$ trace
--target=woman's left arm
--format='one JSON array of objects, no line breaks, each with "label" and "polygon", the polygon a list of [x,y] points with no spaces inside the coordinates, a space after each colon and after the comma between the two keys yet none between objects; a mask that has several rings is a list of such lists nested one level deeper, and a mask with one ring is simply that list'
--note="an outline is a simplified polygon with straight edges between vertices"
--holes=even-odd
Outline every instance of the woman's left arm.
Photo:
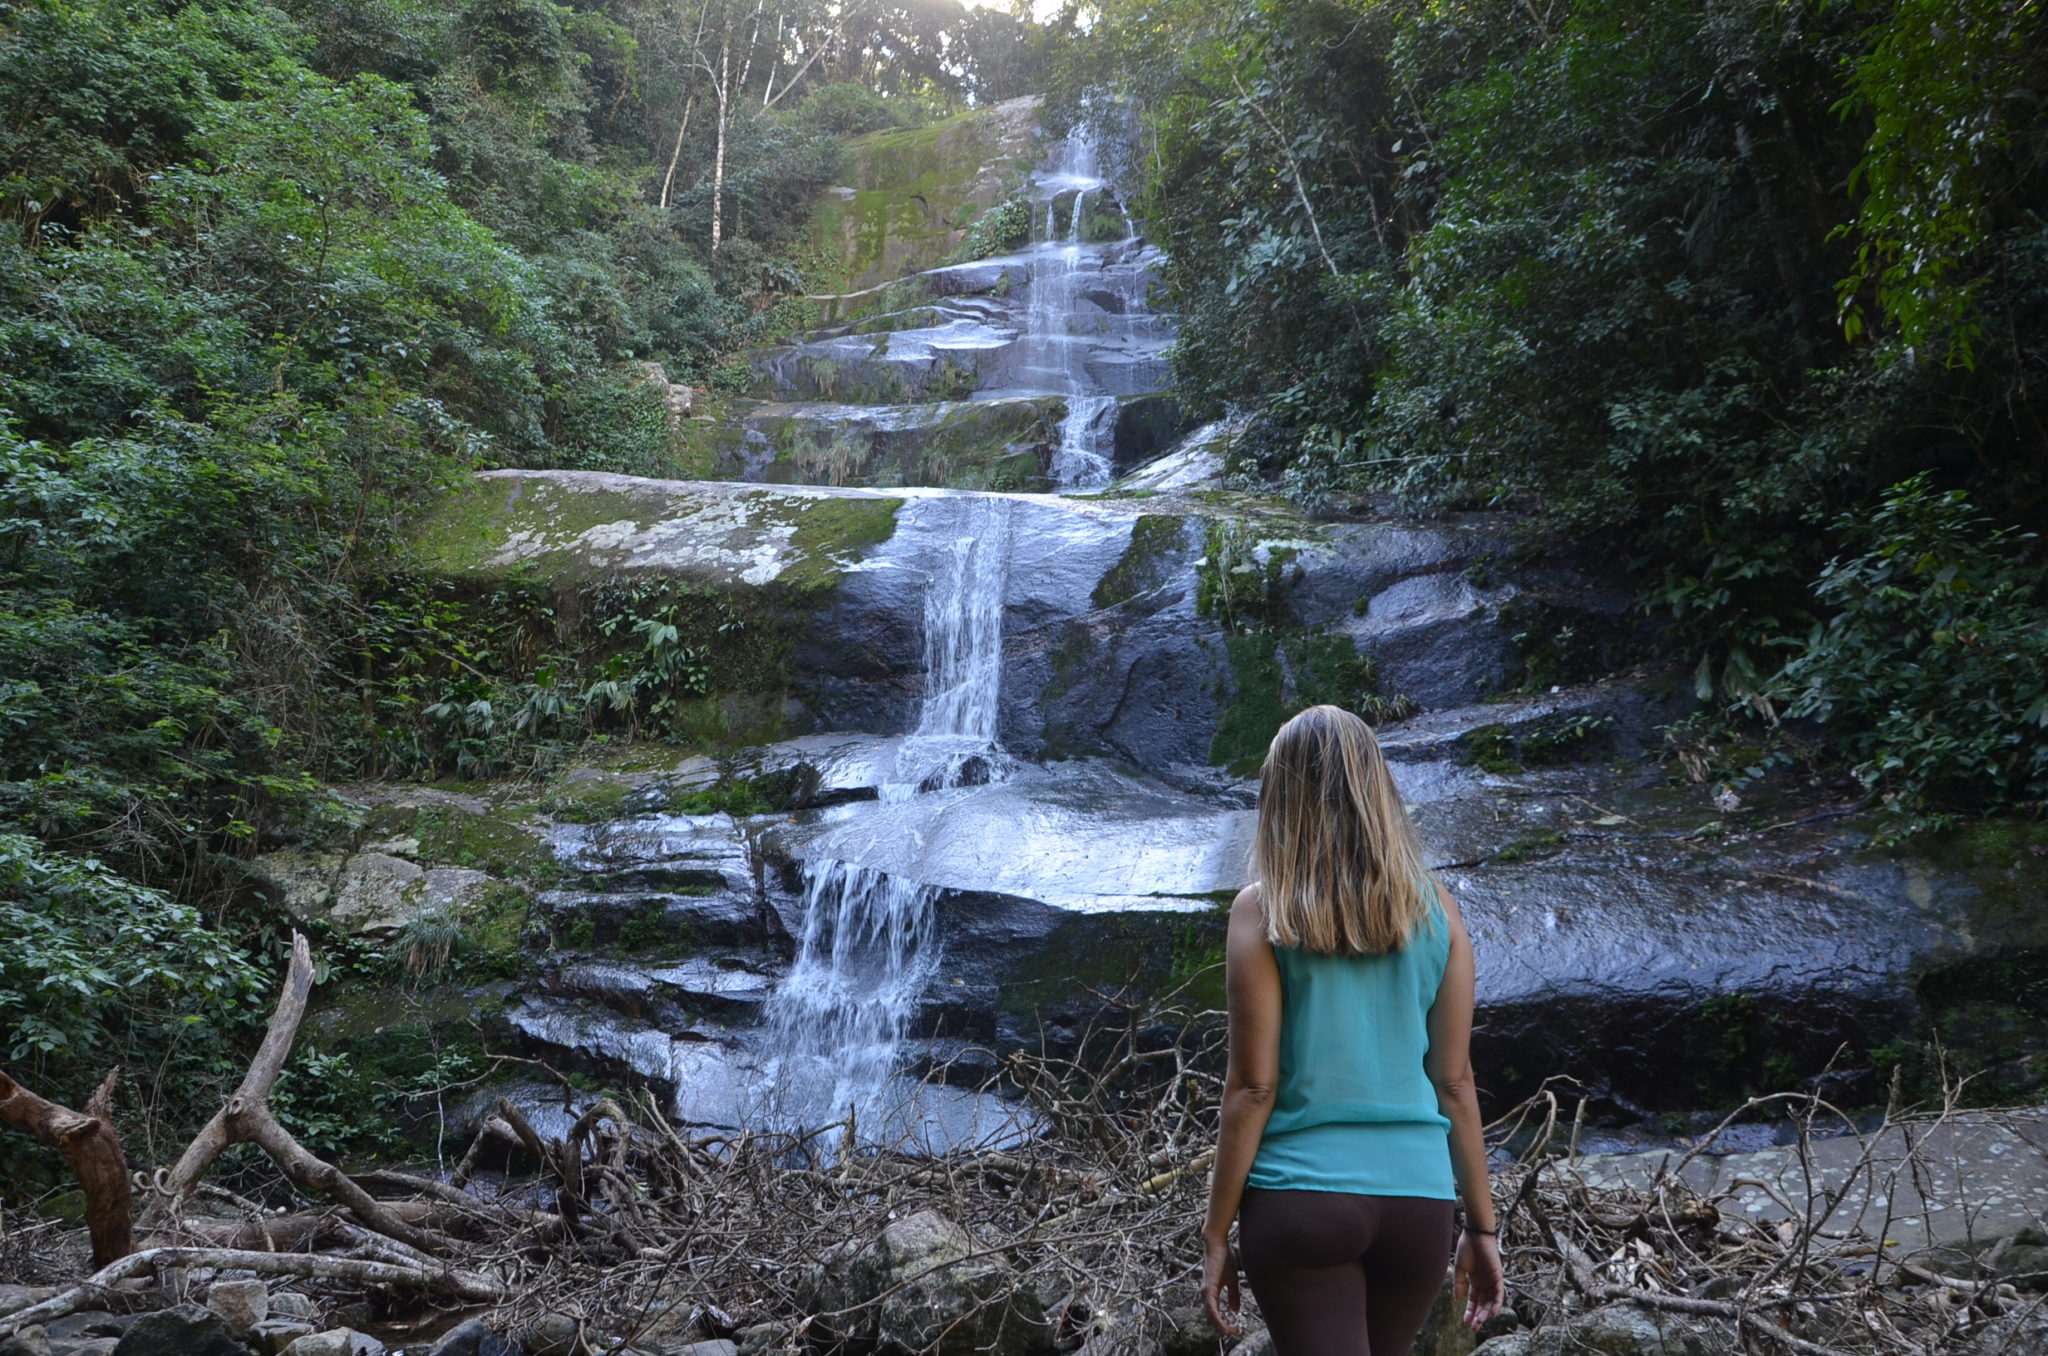
[{"label": "woman's left arm", "polygon": [[1204,1228],[1203,1301],[1212,1325],[1225,1334],[1235,1335],[1241,1327],[1223,1312],[1240,1308],[1236,1259],[1229,1245],[1229,1230],[1239,1211],[1245,1184],[1272,1109],[1278,1075],[1281,1016],[1281,988],[1278,968],[1266,931],[1256,883],[1240,892],[1231,909],[1226,949],[1226,981],[1229,1035],[1228,1062],[1223,1092],[1220,1131],[1211,1178],[1208,1210]]}]

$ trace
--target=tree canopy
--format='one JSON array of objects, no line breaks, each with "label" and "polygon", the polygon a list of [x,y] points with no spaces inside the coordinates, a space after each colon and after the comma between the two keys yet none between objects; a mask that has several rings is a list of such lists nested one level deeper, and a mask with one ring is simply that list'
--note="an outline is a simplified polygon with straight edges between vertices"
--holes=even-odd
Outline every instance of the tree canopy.
[{"label": "tree canopy", "polygon": [[[1910,824],[2048,799],[2043,614],[2031,590],[2048,466],[2038,395],[2047,374],[2048,40],[2041,4],[1724,0],[1699,5],[1442,3],[1438,0],[1103,0],[1064,80],[1070,117],[1110,103],[1079,92],[1113,87],[1140,120],[1146,216],[1168,251],[1167,278],[1185,316],[1176,369],[1182,396],[1211,413],[1236,406],[1261,416],[1247,453],[1306,503],[1342,503],[1390,493],[1409,505],[1511,505],[1549,526],[1623,545],[1645,597],[1697,663],[1699,691],[1764,713],[1822,716],[1883,802]],[[1964,715],[1951,684],[1986,693]]]}]

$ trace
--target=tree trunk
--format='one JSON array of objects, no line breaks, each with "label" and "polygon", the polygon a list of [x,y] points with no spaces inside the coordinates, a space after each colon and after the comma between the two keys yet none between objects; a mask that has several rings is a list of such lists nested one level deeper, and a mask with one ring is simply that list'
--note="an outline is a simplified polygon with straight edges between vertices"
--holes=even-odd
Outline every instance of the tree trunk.
[{"label": "tree trunk", "polygon": [[24,1131],[62,1155],[79,1180],[86,1199],[86,1216],[95,1267],[104,1267],[134,1252],[133,1199],[126,1159],[112,1122],[111,1099],[119,1067],[109,1072],[88,1102],[84,1115],[42,1098],[0,1072],[0,1123]]},{"label": "tree trunk", "polygon": [[714,255],[720,250],[723,236],[723,189],[729,116],[729,71],[730,41],[722,45],[719,77],[716,83],[717,118],[711,213],[711,250]]},{"label": "tree trunk", "polygon": [[706,24],[710,0],[704,0],[700,5],[696,30],[691,42],[691,64],[685,90],[685,106],[658,200],[658,208],[666,210],[692,113],[696,89],[696,77],[699,61],[699,52]]},{"label": "tree trunk", "polygon": [[160,1207],[174,1222],[183,1202],[218,1155],[236,1142],[253,1142],[261,1147],[297,1186],[336,1199],[368,1228],[426,1253],[445,1248],[450,1240],[406,1222],[341,1171],[310,1153],[276,1120],[267,1099],[284,1066],[305,1011],[314,978],[309,945],[303,935],[294,933],[292,960],[273,1018],[241,1085],[189,1145],[162,1182]]},{"label": "tree trunk", "polygon": [[685,106],[671,156],[664,178],[657,206],[664,211],[667,207],[674,178],[689,125],[694,102],[694,92],[686,97]]}]

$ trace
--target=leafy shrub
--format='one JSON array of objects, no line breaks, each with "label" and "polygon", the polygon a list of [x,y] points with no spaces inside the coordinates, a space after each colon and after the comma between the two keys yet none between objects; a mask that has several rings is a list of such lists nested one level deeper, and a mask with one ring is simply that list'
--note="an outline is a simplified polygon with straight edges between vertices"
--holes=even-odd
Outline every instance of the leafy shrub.
[{"label": "leafy shrub", "polygon": [[1020,198],[1010,198],[992,208],[975,221],[959,249],[959,258],[973,260],[1011,252],[1029,243],[1033,226],[1031,205]]},{"label": "leafy shrub", "polygon": [[125,879],[94,859],[65,857],[18,833],[0,832],[0,960],[0,1026],[7,1060],[52,1059],[73,1064],[104,1058],[136,1035],[161,1037],[197,1022],[231,1023],[251,1013],[264,980],[245,954],[210,927],[195,908]]},{"label": "leafy shrub", "polygon": [[839,82],[819,86],[812,90],[795,109],[800,121],[821,131],[841,135],[851,135],[906,126],[916,106],[905,107],[904,101],[889,99],[859,84],[848,82]]},{"label": "leafy shrub", "polygon": [[1788,715],[1826,722],[1896,829],[1939,827],[1967,810],[2003,809],[2048,797],[2048,620],[2037,572],[2027,561],[2028,534],[1992,526],[1961,490],[1937,491],[1925,473],[1895,485],[1868,519],[1844,514],[1834,532],[1858,553],[1837,558],[1823,570],[1814,592],[1836,615],[1815,630],[1774,684]]}]

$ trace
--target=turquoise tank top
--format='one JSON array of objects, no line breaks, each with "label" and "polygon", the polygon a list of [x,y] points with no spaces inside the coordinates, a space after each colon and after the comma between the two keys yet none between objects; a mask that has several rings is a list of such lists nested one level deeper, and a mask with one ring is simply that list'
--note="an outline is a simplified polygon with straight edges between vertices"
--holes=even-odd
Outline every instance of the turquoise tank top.
[{"label": "turquoise tank top", "polygon": [[1445,1199],[1457,1196],[1447,1140],[1450,1122],[1439,1110],[1436,1092],[1423,1064],[1428,1045],[1427,1015],[1441,982],[1449,952],[1448,921],[1432,888],[1430,914],[1399,952],[1364,956],[1319,955],[1294,948],[1274,947],[1283,989],[1279,1068],[1274,1105],[1248,1178],[1251,1187]]}]

